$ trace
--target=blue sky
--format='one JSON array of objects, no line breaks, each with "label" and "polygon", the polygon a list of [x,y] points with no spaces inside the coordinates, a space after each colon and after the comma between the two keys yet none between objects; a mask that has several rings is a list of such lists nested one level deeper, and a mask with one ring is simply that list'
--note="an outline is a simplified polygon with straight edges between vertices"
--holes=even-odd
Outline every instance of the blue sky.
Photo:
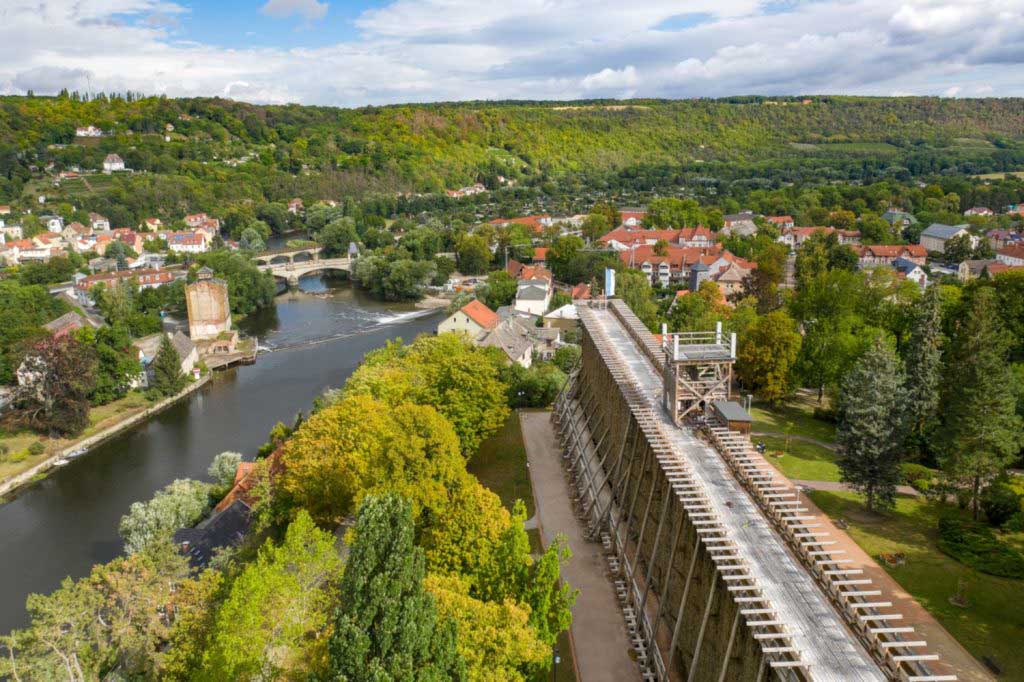
[{"label": "blue sky", "polygon": [[723,96],[733,94],[791,94],[932,95],[959,97],[1024,95],[1024,0],[630,0],[268,0],[219,2],[192,0],[0,0],[0,93],[55,92],[62,88],[162,93],[171,96],[217,95],[255,102],[294,102],[343,106],[465,99],[547,99]]}]

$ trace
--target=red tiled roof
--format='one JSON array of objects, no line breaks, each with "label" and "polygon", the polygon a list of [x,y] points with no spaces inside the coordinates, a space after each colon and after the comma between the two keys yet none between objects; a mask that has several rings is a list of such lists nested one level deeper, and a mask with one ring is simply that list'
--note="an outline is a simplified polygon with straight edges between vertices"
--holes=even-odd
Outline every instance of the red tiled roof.
[{"label": "red tiled roof", "polygon": [[478,300],[474,299],[461,308],[460,310],[476,323],[485,329],[492,329],[498,324],[499,320],[498,315],[484,304]]},{"label": "red tiled roof", "polygon": [[571,297],[574,300],[586,300],[591,298],[591,286],[587,283],[581,283],[572,288]]},{"label": "red tiled roof", "polygon": [[500,218],[489,221],[491,225],[500,226],[515,224],[519,224],[527,227],[531,229],[536,233],[542,232],[544,228],[541,221],[551,217],[546,214],[538,215],[509,218]]},{"label": "red tiled roof", "polygon": [[547,247],[538,247],[534,249],[533,260],[546,260],[546,257],[549,250]]},{"label": "red tiled roof", "polygon": [[613,240],[626,245],[645,242],[663,240],[670,243],[690,241],[702,236],[709,241],[714,241],[714,235],[708,228],[701,226],[689,228],[656,230],[646,229],[631,229],[624,227],[617,228],[600,237],[599,241],[607,243]]},{"label": "red tiled roof", "polygon": [[769,216],[765,218],[769,223],[780,224],[793,223],[794,221],[793,217],[788,215],[781,216]]},{"label": "red tiled roof", "polygon": [[1000,248],[997,252],[998,254],[1013,258],[1017,258],[1024,259],[1024,244],[1017,243]]},{"label": "red tiled roof", "polygon": [[909,245],[875,245],[861,246],[857,251],[858,255],[862,257],[869,254],[875,257],[888,258],[898,258],[905,254],[911,257],[927,257],[927,251],[925,247],[920,245],[911,244]]}]

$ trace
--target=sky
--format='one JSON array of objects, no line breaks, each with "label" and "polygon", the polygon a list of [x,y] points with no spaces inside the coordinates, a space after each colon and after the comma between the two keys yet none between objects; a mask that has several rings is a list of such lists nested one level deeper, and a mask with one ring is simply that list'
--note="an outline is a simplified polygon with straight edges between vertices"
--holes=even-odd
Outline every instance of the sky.
[{"label": "sky", "polygon": [[346,106],[452,100],[715,97],[739,94],[790,95],[807,94],[936,95],[950,97],[1024,96],[1024,0],[480,0],[0,0],[0,94],[52,94],[65,87],[82,91],[134,91],[172,96],[221,96],[258,103],[295,103]]}]

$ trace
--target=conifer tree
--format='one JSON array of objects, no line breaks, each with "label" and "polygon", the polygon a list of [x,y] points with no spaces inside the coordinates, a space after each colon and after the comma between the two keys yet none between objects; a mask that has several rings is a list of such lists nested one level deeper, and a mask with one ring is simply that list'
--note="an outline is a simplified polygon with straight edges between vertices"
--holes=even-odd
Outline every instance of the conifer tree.
[{"label": "conifer tree", "polygon": [[893,351],[879,338],[853,366],[842,382],[837,408],[837,442],[841,447],[838,462],[842,481],[866,495],[867,510],[874,510],[876,506],[891,507],[894,502],[896,486],[900,479],[900,456],[903,439],[901,415],[903,372],[900,362]]},{"label": "conifer tree", "polygon": [[187,379],[181,371],[181,358],[168,337],[164,334],[157,355],[153,362],[153,379],[150,387],[163,396],[173,395],[183,389]]},{"label": "conifer tree", "polygon": [[966,317],[955,331],[946,360],[945,392],[942,403],[943,467],[951,477],[969,486],[974,519],[979,515],[979,499],[982,485],[1005,470],[1019,450],[1021,442],[1021,419],[1016,413],[1016,400],[1012,370],[1007,358],[1009,341],[1000,321],[994,288],[983,287],[976,290],[967,310]]},{"label": "conifer tree", "polygon": [[929,288],[917,306],[911,329],[905,358],[906,366],[905,410],[908,444],[915,448],[921,448],[926,441],[926,437],[936,424],[941,393],[942,357],[942,314],[938,286]]},{"label": "conifer tree", "polygon": [[454,621],[438,619],[433,597],[424,590],[425,561],[422,549],[414,545],[414,531],[410,504],[398,495],[367,497],[358,513],[352,550],[341,581],[340,604],[335,614],[335,628],[328,645],[331,678],[348,682],[383,682],[394,680],[425,682],[466,679],[465,664],[456,651],[456,633]]}]

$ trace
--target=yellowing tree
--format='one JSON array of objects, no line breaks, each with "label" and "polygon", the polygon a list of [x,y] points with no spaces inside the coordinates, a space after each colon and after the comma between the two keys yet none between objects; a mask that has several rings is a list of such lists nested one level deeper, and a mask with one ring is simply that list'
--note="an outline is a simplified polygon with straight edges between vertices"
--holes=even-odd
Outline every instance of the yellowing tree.
[{"label": "yellowing tree", "polygon": [[433,406],[450,421],[458,436],[463,454],[467,459],[478,450],[480,442],[494,433],[505,421],[509,412],[506,395],[507,388],[499,375],[500,364],[490,352],[475,347],[463,335],[451,333],[434,336],[421,336],[408,346],[395,343],[366,355],[364,363],[346,382],[345,395],[370,395],[389,404],[404,402]]},{"label": "yellowing tree", "polygon": [[308,510],[313,517],[324,523],[335,523],[353,512],[366,493],[386,489],[403,495],[413,503],[414,514],[417,518],[423,508],[441,509],[446,506],[454,479],[464,471],[457,438],[450,424],[431,406],[402,403],[393,408],[367,395],[354,395],[318,412],[302,425],[285,446],[283,460],[285,467],[280,482],[281,488],[292,503]]},{"label": "yellowing tree", "polygon": [[520,682],[528,679],[527,674],[549,663],[549,647],[540,639],[529,623],[530,607],[507,598],[503,603],[481,601],[472,597],[467,583],[458,577],[429,575],[424,580],[424,588],[435,597],[435,606],[440,617],[454,619],[458,632],[457,651],[466,663],[468,678],[473,682]]}]

